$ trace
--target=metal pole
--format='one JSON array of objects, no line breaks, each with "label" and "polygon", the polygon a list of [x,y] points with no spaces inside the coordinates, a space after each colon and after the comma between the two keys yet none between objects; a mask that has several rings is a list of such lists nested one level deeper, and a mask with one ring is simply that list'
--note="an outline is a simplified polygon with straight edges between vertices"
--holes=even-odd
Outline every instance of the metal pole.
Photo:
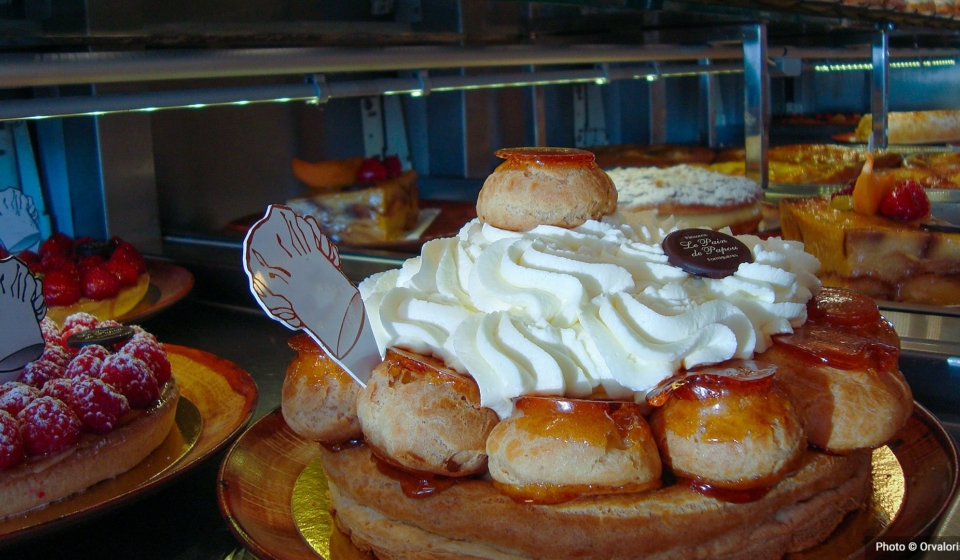
[{"label": "metal pole", "polygon": [[745,91],[744,125],[745,145],[745,175],[766,189],[768,182],[768,160],[767,155],[769,144],[768,134],[770,117],[770,96],[769,71],[767,63],[767,29],[764,23],[742,26]]}]

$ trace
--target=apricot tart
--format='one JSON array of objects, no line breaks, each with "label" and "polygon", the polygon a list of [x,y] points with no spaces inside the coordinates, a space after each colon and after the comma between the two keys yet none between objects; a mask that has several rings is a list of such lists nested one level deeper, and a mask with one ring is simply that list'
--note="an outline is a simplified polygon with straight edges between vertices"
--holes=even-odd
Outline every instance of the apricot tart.
[{"label": "apricot tart", "polygon": [[[926,227],[916,219],[896,220],[879,213],[864,213],[839,205],[827,196],[801,199],[785,199],[780,202],[781,227],[783,238],[802,241],[806,250],[818,258],[821,264],[818,276],[825,285],[852,288],[878,299],[934,305],[960,305],[960,234]],[[879,201],[870,207],[879,211]]]},{"label": "apricot tart", "polygon": [[150,279],[143,256],[136,247],[116,236],[106,241],[83,238],[75,240],[61,233],[56,233],[41,244],[37,252],[25,251],[16,255],[36,275],[42,279],[44,299],[47,307],[47,317],[61,325],[68,316],[77,313],[88,313],[102,320],[117,319],[128,313],[143,299],[149,289]]},{"label": "apricot tart", "polygon": [[79,492],[96,483],[122,474],[139,463],[163,442],[172,427],[179,396],[179,389],[162,346],[155,338],[138,327],[126,327],[112,321],[101,322],[90,314],[80,313],[67,318],[62,330],[52,320],[44,319],[41,326],[46,346],[41,358],[25,366],[18,380],[0,386],[0,519],[20,514]]},{"label": "apricot tart", "polygon": [[416,225],[419,213],[417,173],[411,170],[403,171],[398,158],[391,156],[381,161],[377,158],[338,160],[340,165],[329,165],[330,162],[318,162],[311,167],[302,163],[293,165],[297,176],[314,188],[309,194],[286,201],[288,205],[301,215],[311,215],[317,218],[325,234],[336,242],[347,244],[364,244],[396,240]]}]

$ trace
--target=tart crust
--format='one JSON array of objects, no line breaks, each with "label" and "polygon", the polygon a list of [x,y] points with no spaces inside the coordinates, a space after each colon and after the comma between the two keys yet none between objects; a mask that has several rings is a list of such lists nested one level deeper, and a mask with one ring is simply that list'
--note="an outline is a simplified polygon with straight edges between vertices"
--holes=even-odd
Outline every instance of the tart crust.
[{"label": "tart crust", "polygon": [[159,401],[147,410],[136,413],[131,421],[102,436],[84,434],[77,446],[57,456],[28,461],[8,470],[0,471],[0,519],[23,513],[82,491],[98,482],[114,477],[129,470],[144,459],[165,440],[173,424],[180,393],[176,380],[172,378],[164,387]]},{"label": "tart crust", "polygon": [[646,493],[587,496],[563,504],[544,506],[516,503],[495,489],[489,480],[466,481],[426,499],[408,499],[400,489],[400,483],[380,472],[368,447],[361,446],[334,453],[321,449],[320,458],[327,475],[337,525],[359,549],[372,551],[379,559],[441,559],[464,558],[505,559],[548,558],[608,559],[641,557],[663,559],[702,557],[719,558],[780,558],[786,553],[807,549],[826,539],[848,512],[862,508],[870,492],[870,451],[860,451],[842,457],[807,450],[800,469],[779,483],[762,499],[740,505],[705,497],[683,485],[674,484]]}]

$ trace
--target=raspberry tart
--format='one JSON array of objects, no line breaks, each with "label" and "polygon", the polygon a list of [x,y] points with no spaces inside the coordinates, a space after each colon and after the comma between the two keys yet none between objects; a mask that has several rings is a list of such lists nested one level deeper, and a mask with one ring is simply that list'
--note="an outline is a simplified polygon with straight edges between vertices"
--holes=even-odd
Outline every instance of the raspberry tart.
[{"label": "raspberry tart", "polygon": [[83,238],[75,240],[61,233],[56,233],[42,243],[37,252],[25,251],[17,255],[43,283],[43,293],[47,308],[47,316],[61,325],[68,316],[77,313],[87,313],[101,320],[116,319],[131,311],[145,296],[150,284],[150,278],[143,255],[131,244],[118,237],[114,237],[106,241]]},{"label": "raspberry tart", "polygon": [[41,358],[26,365],[17,381],[0,384],[0,519],[21,514],[81,491],[101,481],[120,475],[138,464],[163,442],[172,427],[179,396],[179,390],[162,346],[155,338],[138,327],[124,327],[113,321],[100,321],[91,314],[79,313],[66,317],[63,328],[45,317],[41,326],[47,348]]}]

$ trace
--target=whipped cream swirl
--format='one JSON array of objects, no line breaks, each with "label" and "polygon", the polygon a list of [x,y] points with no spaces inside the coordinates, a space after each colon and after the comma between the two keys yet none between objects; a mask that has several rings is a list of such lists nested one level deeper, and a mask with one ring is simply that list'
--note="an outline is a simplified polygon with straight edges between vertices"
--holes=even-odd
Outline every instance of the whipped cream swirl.
[{"label": "whipped cream swirl", "polygon": [[719,280],[693,276],[670,264],[659,243],[677,225],[670,219],[658,222],[652,211],[627,225],[617,214],[570,229],[542,225],[526,232],[505,231],[474,220],[465,225],[456,237],[427,241],[420,256],[407,260],[401,268],[369,276],[359,286],[381,352],[391,345],[442,358],[449,367],[472,376],[479,385],[482,405],[495,410],[502,419],[512,415],[514,398],[523,395],[589,396],[601,389],[612,398],[641,400],[650,389],[679,370],[736,358],[746,359],[769,348],[774,334],[789,333],[806,320],[806,302],[819,290],[818,261],[798,242],[737,236],[751,251],[755,262],[742,264],[735,274]]}]

